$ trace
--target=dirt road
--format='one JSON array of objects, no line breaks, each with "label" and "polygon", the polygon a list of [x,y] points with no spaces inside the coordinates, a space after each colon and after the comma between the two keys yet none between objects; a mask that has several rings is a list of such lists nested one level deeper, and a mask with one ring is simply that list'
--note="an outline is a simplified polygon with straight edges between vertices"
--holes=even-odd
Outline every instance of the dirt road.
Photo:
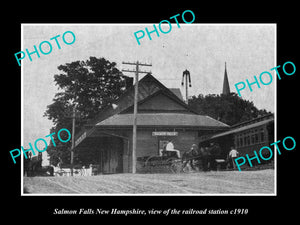
[{"label": "dirt road", "polygon": [[249,171],[223,171],[201,172],[185,174],[119,174],[92,176],[64,177],[24,177],[24,187],[29,193],[36,194],[225,194],[234,194],[238,193],[253,194],[274,194],[274,170],[268,169],[269,170]]}]

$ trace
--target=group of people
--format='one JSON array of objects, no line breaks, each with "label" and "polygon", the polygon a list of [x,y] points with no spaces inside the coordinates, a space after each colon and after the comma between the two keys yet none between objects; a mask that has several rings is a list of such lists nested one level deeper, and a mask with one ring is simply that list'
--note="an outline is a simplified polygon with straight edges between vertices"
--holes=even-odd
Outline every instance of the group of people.
[{"label": "group of people", "polygon": [[[187,152],[183,153],[182,158],[185,164],[184,166],[188,163],[190,164],[191,168],[195,170],[193,160],[201,160],[202,167],[203,171],[213,170],[217,168],[217,163],[216,159],[220,159],[222,154],[221,149],[218,143],[215,143],[211,142],[209,146],[202,147],[198,148],[197,144],[193,144],[190,149]],[[227,163],[229,163],[230,168],[236,169],[236,166],[234,162],[234,161],[238,156],[239,154],[237,150],[232,146],[227,156]],[[170,139],[164,148],[164,151],[176,152],[177,157],[181,159],[180,152],[180,151],[174,148],[174,145]]]}]

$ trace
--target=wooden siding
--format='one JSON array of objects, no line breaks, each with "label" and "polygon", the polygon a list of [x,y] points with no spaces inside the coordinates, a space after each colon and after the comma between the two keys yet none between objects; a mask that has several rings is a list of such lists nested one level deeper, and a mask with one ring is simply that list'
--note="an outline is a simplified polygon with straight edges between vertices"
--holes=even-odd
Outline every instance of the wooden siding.
[{"label": "wooden siding", "polygon": [[[140,130],[139,132],[138,130],[137,141],[137,157],[141,157],[153,155],[158,155],[159,145],[159,141],[162,140],[172,140],[175,149],[180,150],[181,154],[191,148],[192,144],[198,144],[198,135],[197,131],[191,131],[175,130],[178,132],[178,136],[152,136],[152,132],[155,130]],[[174,130],[170,130],[168,131],[172,131]]]},{"label": "wooden siding", "polygon": [[92,164],[97,165],[99,173],[119,173],[123,172],[123,159],[124,149],[123,151],[124,145],[122,139],[117,137],[94,137],[88,139],[85,143],[85,145],[80,147],[77,151],[78,156],[83,164],[86,165]]},{"label": "wooden siding", "polygon": [[172,100],[167,96],[161,93],[160,93],[147,101],[139,105],[138,110],[138,112],[149,111],[159,111],[157,112],[166,111],[187,111],[187,109],[181,105],[176,102]]}]

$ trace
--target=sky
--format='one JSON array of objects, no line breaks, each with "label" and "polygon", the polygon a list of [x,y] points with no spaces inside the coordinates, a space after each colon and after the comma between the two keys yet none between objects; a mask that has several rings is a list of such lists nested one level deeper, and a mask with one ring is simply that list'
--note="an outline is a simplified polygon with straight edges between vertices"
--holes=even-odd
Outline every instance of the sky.
[{"label": "sky", "polygon": [[[264,71],[269,71],[273,76],[273,82],[269,85],[261,85],[260,90],[254,84],[252,92],[247,88],[241,92],[242,98],[252,101],[257,108],[275,112],[275,95],[276,77],[275,72],[269,70],[276,66],[276,24],[180,24],[180,29],[174,23],[170,32],[166,34],[159,32],[159,38],[154,31],[151,35],[151,41],[146,34],[144,38],[140,39],[141,45],[137,44],[134,33],[147,27],[151,32],[154,23],[158,27],[158,21],[151,24],[22,24],[22,52],[26,49],[30,52],[34,51],[34,45],[38,47],[41,42],[48,41],[52,44],[52,52],[47,55],[40,54],[40,58],[35,54],[31,55],[32,61],[26,56],[22,61],[22,118],[23,146],[28,148],[28,142],[34,143],[36,139],[49,135],[53,123],[43,116],[47,106],[53,102],[54,95],[59,91],[54,82],[54,75],[60,73],[57,66],[79,60],[87,60],[90,56],[103,57],[112,62],[116,62],[119,69],[134,69],[133,66],[121,64],[125,62],[134,62],[151,63],[152,67],[140,67],[145,71],[151,71],[153,76],[169,88],[180,88],[184,96],[184,90],[181,86],[182,74],[185,69],[190,70],[192,86],[189,90],[189,96],[203,94],[218,94],[222,92],[224,73],[226,63],[229,82],[231,92],[237,92],[233,84],[240,82],[254,81],[254,76],[258,77]],[[62,41],[62,35],[67,31],[72,31],[76,38],[74,43],[69,46]],[[57,35],[61,49],[58,49],[55,40],[49,40]],[[65,36],[68,43],[73,40],[69,34]],[[48,52],[47,44],[43,44],[43,51]],[[168,25],[161,27],[164,31],[168,30]],[[123,73],[132,77],[133,73]],[[50,137],[44,139],[50,142]],[[269,81],[265,77],[265,82]]]}]

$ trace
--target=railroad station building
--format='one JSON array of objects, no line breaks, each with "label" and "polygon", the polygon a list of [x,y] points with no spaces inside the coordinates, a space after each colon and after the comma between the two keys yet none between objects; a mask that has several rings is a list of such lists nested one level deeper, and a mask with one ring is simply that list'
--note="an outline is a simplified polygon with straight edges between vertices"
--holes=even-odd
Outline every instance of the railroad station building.
[{"label": "railroad station building", "polygon": [[[154,155],[158,155],[160,150],[168,140],[172,140],[175,149],[179,149],[181,153],[190,149],[193,144],[198,144],[202,136],[210,135],[229,130],[229,126],[206,115],[200,115],[191,109],[183,100],[180,89],[168,89],[151,74],[148,74],[139,81],[138,100],[137,129],[137,148],[136,152],[137,162],[142,158]],[[84,126],[81,130],[75,137],[75,153],[84,165],[92,164],[96,166],[99,173],[127,173],[132,171],[132,151],[133,119],[134,85],[132,85],[123,95],[112,104],[99,112],[98,116]],[[139,163],[137,163],[137,172],[139,172]]]}]

